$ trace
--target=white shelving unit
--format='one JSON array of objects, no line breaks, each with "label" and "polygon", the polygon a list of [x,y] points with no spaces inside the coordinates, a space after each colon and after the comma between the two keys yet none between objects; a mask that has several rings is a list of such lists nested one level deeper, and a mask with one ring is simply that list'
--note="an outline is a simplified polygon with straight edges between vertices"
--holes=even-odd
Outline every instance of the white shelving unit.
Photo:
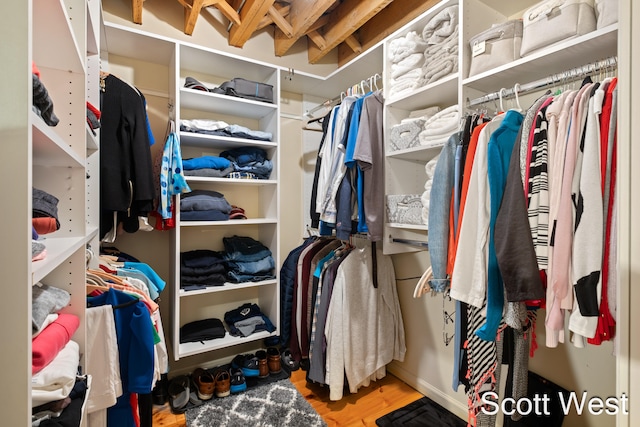
[{"label": "white shelving unit", "polygon": [[[274,334],[259,333],[243,338],[229,336],[209,342],[180,344],[180,327],[192,321],[212,317],[223,319],[224,313],[247,302],[256,303],[275,326],[279,326],[279,279],[247,283],[234,283],[193,291],[186,291],[180,288],[180,252],[198,249],[224,251],[223,238],[236,235],[253,237],[271,250],[276,264],[275,275],[279,269],[279,169],[280,103],[279,94],[280,70],[273,66],[226,53],[108,23],[105,27],[107,56],[129,58],[122,62],[142,67],[141,63],[149,63],[159,67],[168,67],[168,99],[171,106],[169,112],[170,118],[175,120],[183,159],[205,155],[218,155],[224,151],[238,147],[256,147],[264,149],[273,164],[273,171],[269,179],[235,179],[187,176],[186,181],[192,189],[214,190],[223,194],[229,203],[245,209],[247,220],[207,221],[181,221],[179,210],[175,216],[176,228],[171,232],[170,275],[167,288],[170,310],[167,332],[174,360],[240,344],[253,342]],[[266,83],[274,87],[274,103],[269,103],[245,99],[184,87],[186,77],[194,77],[209,89],[235,77]],[[272,141],[266,141],[179,131],[180,123],[183,119],[202,119],[219,120],[272,134]],[[177,196],[176,207],[181,202]]]},{"label": "white shelving unit", "polygon": [[[92,215],[98,204],[97,193],[92,192],[90,176],[98,180],[98,171],[91,168],[99,155],[99,142],[86,125],[86,101],[91,99],[99,107],[97,77],[98,69],[91,66],[91,57],[97,54],[101,22],[101,6],[98,0],[28,0],[17,6],[4,2],[0,8],[2,16],[10,16],[5,27],[11,34],[10,38],[15,54],[3,47],[3,51],[13,59],[3,66],[4,81],[0,86],[2,98],[12,100],[11,108],[7,108],[0,123],[0,131],[11,159],[6,162],[2,178],[14,188],[15,206],[10,215],[3,215],[3,237],[11,243],[3,253],[0,264],[10,289],[2,301],[2,341],[8,344],[1,357],[3,365],[8,367],[7,386],[13,390],[2,404],[6,414],[3,423],[14,426],[31,426],[31,308],[32,286],[39,282],[67,290],[71,295],[71,303],[61,311],[79,316],[81,325],[71,339],[79,343],[82,366],[86,340],[85,321],[85,248],[97,237],[97,216]],[[57,231],[41,236],[47,252],[46,259],[31,262],[32,190],[34,186],[58,198],[58,218],[61,226]],[[57,126],[51,128],[32,109],[32,63],[36,65],[54,106],[54,112],[59,119]],[[86,426],[86,416],[81,423]]]},{"label": "white shelving unit", "polygon": [[[183,158],[205,155],[218,155],[225,150],[237,147],[258,147],[264,149],[274,166],[270,179],[264,180],[194,177],[186,177],[191,189],[210,189],[222,193],[230,204],[244,208],[247,220],[209,221],[182,221],[178,212],[173,248],[173,281],[172,310],[173,326],[172,333],[174,360],[189,356],[262,339],[272,334],[261,332],[242,339],[228,334],[224,338],[198,343],[180,343],[179,328],[186,323],[208,317],[223,319],[224,313],[246,302],[256,303],[275,325],[279,325],[279,291],[278,280],[223,285],[195,291],[185,291],[180,288],[180,252],[197,249],[224,250],[223,238],[235,235],[250,236],[271,249],[278,271],[279,195],[278,185],[279,91],[279,69],[191,45],[178,44],[175,73],[177,78],[176,124],[182,119],[201,119],[222,120],[230,124],[238,124],[253,130],[269,132],[273,135],[272,141],[267,141],[179,132]],[[274,103],[250,100],[202,91],[183,87],[186,77],[195,77],[209,89],[235,77],[268,83],[274,87]]]},{"label": "white shelving unit", "polygon": [[[425,171],[425,164],[440,153],[441,147],[431,147],[419,146],[393,151],[389,149],[390,136],[392,127],[398,124],[413,111],[436,105],[442,109],[459,103],[460,72],[458,71],[404,95],[390,99],[385,103],[384,118],[385,140],[385,190],[387,195],[414,194],[422,194],[427,177]],[[385,254],[412,252],[427,248],[394,242],[394,239],[410,240],[426,242],[428,232],[426,224],[402,224],[386,222],[384,229],[384,241],[383,250]],[[384,88],[390,88],[391,62],[389,58],[389,43],[395,38],[406,35],[409,31],[415,31],[421,35],[424,27],[432,18],[445,8],[458,4],[458,1],[444,0],[439,3],[389,38],[384,44]]]}]

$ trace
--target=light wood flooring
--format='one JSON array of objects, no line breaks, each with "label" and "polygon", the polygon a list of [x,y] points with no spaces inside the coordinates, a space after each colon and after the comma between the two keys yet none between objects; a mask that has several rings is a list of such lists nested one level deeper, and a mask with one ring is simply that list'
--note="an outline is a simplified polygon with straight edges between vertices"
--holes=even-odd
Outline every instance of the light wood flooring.
[{"label": "light wood flooring", "polygon": [[[311,404],[323,418],[329,427],[375,426],[376,419],[394,410],[402,407],[422,397],[421,394],[393,375],[389,374],[381,380],[372,383],[369,387],[361,388],[357,394],[347,394],[339,401],[334,402],[329,400],[329,393],[328,388],[306,383],[305,371],[299,370],[292,373],[291,380],[298,390]],[[170,412],[169,404],[162,406],[154,406],[153,427],[186,427],[185,415],[175,415]]]}]

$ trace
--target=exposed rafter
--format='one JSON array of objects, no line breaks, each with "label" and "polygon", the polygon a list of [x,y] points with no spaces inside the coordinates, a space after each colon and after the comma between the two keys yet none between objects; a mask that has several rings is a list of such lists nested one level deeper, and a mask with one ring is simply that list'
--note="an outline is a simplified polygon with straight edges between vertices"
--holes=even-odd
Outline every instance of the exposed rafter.
[{"label": "exposed rafter", "polygon": [[256,30],[261,20],[268,12],[276,0],[246,0],[240,11],[240,25],[233,25],[229,33],[229,44],[241,48]]},{"label": "exposed rafter", "polygon": [[[389,35],[437,4],[440,0],[183,0],[176,0],[184,7],[184,32],[189,35],[193,33],[197,21],[203,8],[215,7],[223,17],[229,21],[227,38],[231,46],[242,47],[255,32],[273,25],[274,50],[275,56],[284,56],[298,40],[306,36],[308,60],[312,64],[318,62],[331,51],[337,48],[339,65],[343,65],[378,43]],[[142,19],[144,0],[132,0],[132,22],[142,24]]]},{"label": "exposed rafter", "polygon": [[295,43],[298,39],[308,33],[310,29],[335,2],[337,0],[294,0],[291,5],[291,10],[289,16],[289,21],[291,24],[293,35],[289,38],[282,30],[276,29],[274,37],[275,52],[276,56],[283,56]]},{"label": "exposed rafter", "polygon": [[357,30],[361,26],[388,5],[393,0],[369,0],[365,1],[355,0],[346,0],[337,7],[330,15],[329,22],[324,28],[324,38],[326,42],[325,48],[321,49],[312,44],[308,44],[308,61],[313,64],[317,62]]}]

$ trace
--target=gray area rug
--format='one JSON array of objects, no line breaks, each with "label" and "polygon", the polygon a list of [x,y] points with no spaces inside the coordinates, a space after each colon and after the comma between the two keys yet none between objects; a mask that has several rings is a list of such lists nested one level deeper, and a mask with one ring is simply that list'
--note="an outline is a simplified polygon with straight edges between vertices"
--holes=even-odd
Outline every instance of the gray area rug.
[{"label": "gray area rug", "polygon": [[185,414],[188,427],[236,427],[240,426],[263,427],[323,427],[327,426],[320,416],[297,390],[291,381],[287,379],[249,389],[242,393],[223,398],[214,398],[200,406],[187,410]]}]

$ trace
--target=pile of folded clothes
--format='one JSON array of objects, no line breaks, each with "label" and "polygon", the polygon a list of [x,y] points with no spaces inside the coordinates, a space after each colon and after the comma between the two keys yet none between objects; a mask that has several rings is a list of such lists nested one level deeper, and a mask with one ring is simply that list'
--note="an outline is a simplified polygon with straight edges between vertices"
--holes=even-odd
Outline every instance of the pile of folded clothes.
[{"label": "pile of folded clothes", "polygon": [[265,331],[271,332],[275,331],[275,327],[267,316],[263,314],[257,304],[250,303],[246,303],[241,306],[225,313],[224,320],[228,327],[231,335],[236,336],[246,337],[256,332]]},{"label": "pile of folded clothes", "polygon": [[194,158],[183,159],[183,172],[185,176],[216,177],[227,177],[230,173],[234,171],[233,165],[231,163],[228,159],[217,156],[207,156],[196,157]]},{"label": "pile of folded clothes", "polygon": [[409,92],[416,88],[421,76],[424,59],[423,53],[427,46],[421,35],[414,30],[402,37],[396,38],[389,43],[389,57],[391,64],[390,97],[397,97]]},{"label": "pile of folded clothes", "polygon": [[229,178],[244,179],[269,179],[273,168],[272,162],[267,158],[267,154],[265,150],[259,147],[240,147],[222,152],[220,156],[230,161],[235,171],[228,175]]},{"label": "pile of folded clothes", "polygon": [[420,145],[424,147],[434,147],[443,146],[452,134],[458,130],[460,123],[460,111],[458,105],[455,104],[440,111],[427,120],[424,125],[422,130],[419,135]]},{"label": "pile of folded clothes", "polygon": [[223,237],[223,242],[226,252],[225,257],[227,261],[227,276],[229,281],[234,283],[247,282],[254,282],[275,279],[275,263],[271,251],[260,242],[250,237],[242,236]]},{"label": "pile of folded clothes", "polygon": [[420,87],[436,81],[458,70],[458,33],[459,35],[458,5],[453,5],[442,10],[430,20],[424,28],[422,34],[422,38],[427,46],[424,52],[424,61],[422,65],[421,75],[417,84]]},{"label": "pile of folded clothes", "polygon": [[192,290],[204,289],[211,286],[223,286],[227,280],[225,253],[216,251],[204,249],[197,249],[180,253],[180,288],[187,291]]},{"label": "pile of folded clothes", "polygon": [[185,194],[181,196],[180,203],[180,216],[182,221],[223,221],[228,220],[232,207],[221,193],[211,190],[205,190],[197,189]]},{"label": "pile of folded clothes", "polygon": [[420,145],[419,135],[422,130],[425,123],[428,119],[440,111],[440,107],[434,106],[419,110],[411,111],[408,118],[404,119],[398,124],[391,127],[389,142],[389,150],[394,151],[416,147]]},{"label": "pile of folded clothes", "polygon": [[266,141],[271,141],[273,136],[271,132],[255,130],[236,124],[229,124],[223,121],[218,120],[200,119],[187,120],[183,118],[180,125],[180,130],[186,132],[190,132],[211,135],[238,138]]}]

